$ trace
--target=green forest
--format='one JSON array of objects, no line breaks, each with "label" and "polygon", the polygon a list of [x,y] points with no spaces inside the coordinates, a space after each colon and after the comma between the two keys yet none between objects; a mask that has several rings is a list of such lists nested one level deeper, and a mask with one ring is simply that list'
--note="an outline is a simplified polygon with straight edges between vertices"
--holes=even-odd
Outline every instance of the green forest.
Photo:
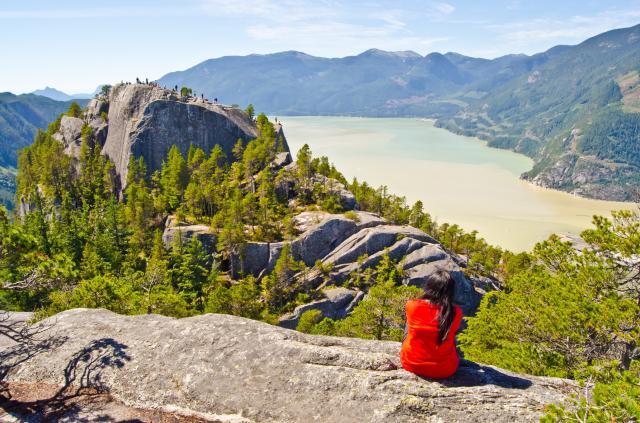
[{"label": "green forest", "polygon": [[[279,316],[321,294],[292,277],[305,269],[304,263],[295,261],[286,243],[273,271],[261,279],[243,274],[232,259],[248,241],[288,241],[297,236],[292,217],[305,210],[320,210],[352,216],[333,191],[313,177],[321,175],[341,182],[354,194],[361,210],[376,212],[392,223],[412,225],[433,236],[448,250],[467,258],[466,274],[494,280],[495,289],[485,295],[476,316],[466,318],[467,328],[459,335],[460,349],[468,359],[530,374],[567,377],[595,387],[592,399],[577,394],[573,405],[548,407],[546,421],[629,421],[640,416],[640,262],[640,214],[633,212],[616,212],[612,218],[595,217],[593,228],[581,234],[590,247],[580,252],[553,236],[527,253],[515,254],[487,244],[476,232],[464,232],[459,226],[435,221],[419,202],[409,206],[404,198],[388,193],[386,187],[373,188],[363,181],[347,181],[326,157],[315,158],[307,145],[296,154],[294,167],[277,170],[270,165],[283,147],[266,115],[257,115],[258,137],[248,143],[238,142],[229,156],[218,145],[209,152],[192,147],[185,156],[174,145],[159,171],[149,172],[142,158],[130,161],[124,192],[120,193],[112,164],[101,152],[89,126],[83,127],[81,151],[76,161],[65,154],[63,145],[52,137],[60,125],[60,118],[36,134],[34,143],[19,153],[15,213],[0,207],[0,279],[5,282],[0,293],[0,309],[36,311],[40,318],[75,307],[104,308],[123,314],[155,313],[177,317],[208,313],[225,313],[276,323]],[[356,272],[346,283],[368,291],[368,295],[344,320],[321,319],[317,310],[304,313],[297,329],[309,333],[401,341],[404,325],[404,302],[420,293],[417,288],[402,285],[402,267],[386,256],[374,271]],[[179,236],[168,249],[162,241],[162,230],[169,215],[186,222],[207,224],[217,236],[217,254],[211,257],[197,239],[183,241]],[[74,104],[67,113],[78,117],[84,112]],[[297,192],[295,202],[289,201],[288,189]],[[319,262],[314,270],[327,272]]]},{"label": "green forest", "polygon": [[580,141],[579,149],[586,154],[591,154],[601,159],[610,159],[618,162],[627,163],[636,166],[640,165],[640,113],[624,113],[620,106],[604,108],[588,126],[583,137]]}]

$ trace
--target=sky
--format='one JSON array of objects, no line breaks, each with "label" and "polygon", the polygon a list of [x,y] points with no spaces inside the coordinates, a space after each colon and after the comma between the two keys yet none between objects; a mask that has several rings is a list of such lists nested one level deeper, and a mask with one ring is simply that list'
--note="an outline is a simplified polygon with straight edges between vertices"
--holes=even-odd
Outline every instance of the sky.
[{"label": "sky", "polygon": [[3,59],[0,69],[0,90],[21,93],[50,86],[69,93],[93,92],[99,84],[146,78],[154,80],[169,72],[188,68],[207,59],[229,55],[263,54],[296,49],[316,56],[341,57],[357,54],[371,48],[390,50],[412,50],[421,54],[452,51],[471,56],[491,58],[514,53],[534,54],[559,44],[576,44],[589,37],[611,29],[631,26],[640,23],[640,0],[403,0],[387,1],[365,0],[108,0],[0,0],[0,53]]}]

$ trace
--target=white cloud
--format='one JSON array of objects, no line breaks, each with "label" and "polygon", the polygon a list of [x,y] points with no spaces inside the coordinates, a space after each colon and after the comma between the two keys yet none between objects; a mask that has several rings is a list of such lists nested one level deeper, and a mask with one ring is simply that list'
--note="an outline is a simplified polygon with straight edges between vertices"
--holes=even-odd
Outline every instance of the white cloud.
[{"label": "white cloud", "polygon": [[385,11],[371,13],[369,16],[370,18],[379,20],[385,23],[389,27],[397,29],[404,29],[407,25],[403,16],[403,12],[398,10],[383,10]]},{"label": "white cloud", "polygon": [[247,29],[249,36],[258,41],[272,42],[278,44],[286,40],[290,49],[304,51],[308,53],[326,56],[341,56],[359,53],[373,47],[391,51],[404,50],[417,50],[423,53],[436,44],[449,39],[444,37],[422,37],[406,35],[394,35],[396,30],[390,27],[371,27],[354,25],[338,22],[322,22],[322,23],[299,26],[283,26],[255,25]]},{"label": "white cloud", "polygon": [[578,15],[565,19],[536,19],[496,25],[487,25],[488,29],[498,32],[505,41],[509,47],[514,47],[532,45],[537,42],[545,42],[550,45],[565,43],[578,43],[590,37],[615,28],[631,26],[637,24],[640,17],[640,9],[627,11],[613,10],[606,11],[590,16]]},{"label": "white cloud", "polygon": [[435,3],[434,6],[435,10],[436,10],[440,13],[446,15],[453,13],[456,9],[453,5],[446,3]]},{"label": "white cloud", "polygon": [[18,10],[14,11],[0,10],[0,19],[76,19],[99,18],[122,17],[142,17],[165,16],[181,16],[187,13],[187,10],[183,8],[156,8],[134,7],[128,6],[126,7],[103,7],[89,8],[65,9]]},{"label": "white cloud", "polygon": [[211,16],[229,16],[243,18],[257,18],[280,23],[300,22],[315,19],[321,19],[331,17],[337,17],[339,9],[337,4],[331,2],[319,0],[314,2],[308,1],[282,0],[283,1],[267,0],[200,0],[200,6],[203,12]]},{"label": "white cloud", "polygon": [[[289,0],[279,1],[271,0],[201,0],[203,9],[208,14],[224,14],[238,18],[247,18],[250,22],[244,29],[247,35],[254,40],[274,45],[287,45],[287,49],[301,50],[315,54],[330,55],[350,54],[363,51],[372,47],[390,50],[424,49],[446,39],[442,37],[418,36],[408,28],[407,19],[415,17],[415,13],[403,9],[383,7],[377,3],[366,2],[356,6],[351,2],[332,0],[301,1]],[[441,16],[453,12],[454,7],[446,3],[435,3],[431,2],[427,11],[420,10],[427,18],[440,20]]]}]

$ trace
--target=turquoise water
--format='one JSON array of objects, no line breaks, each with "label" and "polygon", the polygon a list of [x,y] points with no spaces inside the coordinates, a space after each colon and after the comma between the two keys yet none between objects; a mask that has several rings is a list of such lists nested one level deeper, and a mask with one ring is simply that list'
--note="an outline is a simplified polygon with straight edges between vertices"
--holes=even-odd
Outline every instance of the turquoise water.
[{"label": "turquoise water", "polygon": [[432,121],[419,119],[323,117],[280,117],[290,146],[294,154],[305,143],[309,144],[315,156],[326,155],[348,179],[355,177],[376,186],[386,184],[391,192],[407,197],[408,202],[422,200],[426,209],[440,222],[457,223],[467,230],[475,229],[491,243],[517,251],[527,250],[553,233],[578,233],[589,226],[594,214],[609,214],[611,209],[630,208],[631,204],[591,200],[556,191],[540,188],[519,179],[519,175],[532,167],[530,158],[509,151],[490,148],[478,139],[460,136],[435,127]]}]

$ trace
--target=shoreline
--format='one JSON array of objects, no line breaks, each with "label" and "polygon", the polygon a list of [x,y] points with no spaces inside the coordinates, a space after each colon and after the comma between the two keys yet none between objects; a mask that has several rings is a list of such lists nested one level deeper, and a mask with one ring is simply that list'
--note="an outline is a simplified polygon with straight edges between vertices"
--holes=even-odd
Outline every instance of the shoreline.
[{"label": "shoreline", "polygon": [[591,227],[593,215],[610,216],[611,210],[630,209],[635,203],[596,200],[537,185],[521,178],[521,174],[531,168],[532,160],[524,155],[506,149],[488,148],[485,141],[478,138],[462,136],[432,125],[432,120],[412,118],[367,118],[312,116],[283,116],[284,130],[293,154],[305,143],[310,145],[315,156],[327,156],[349,180],[354,177],[373,186],[387,185],[390,193],[406,197],[409,204],[421,199],[425,210],[441,223],[457,224],[468,232],[475,230],[489,243],[513,251],[530,251],[533,246],[553,233],[569,233],[577,235]]},{"label": "shoreline", "polygon": [[[400,116],[396,117],[386,116],[382,117],[364,116],[336,115],[279,115],[288,118],[333,118],[356,119],[398,119],[415,120],[431,124],[436,129],[442,130],[448,133],[468,139],[476,141],[493,150],[510,152],[531,160],[532,164],[531,168],[519,175],[517,178],[518,179],[537,189],[539,189],[571,195],[576,198],[593,201],[600,201],[616,203],[627,205],[638,203],[631,201],[624,201],[609,199],[602,199],[594,198],[559,189],[543,186],[523,177],[524,173],[528,172],[533,168],[534,160],[530,157],[522,153],[508,149],[499,148],[489,145],[487,140],[484,140],[476,136],[470,136],[457,133],[446,128],[435,126],[437,118],[422,117]],[[269,115],[270,120],[276,115]]]}]

